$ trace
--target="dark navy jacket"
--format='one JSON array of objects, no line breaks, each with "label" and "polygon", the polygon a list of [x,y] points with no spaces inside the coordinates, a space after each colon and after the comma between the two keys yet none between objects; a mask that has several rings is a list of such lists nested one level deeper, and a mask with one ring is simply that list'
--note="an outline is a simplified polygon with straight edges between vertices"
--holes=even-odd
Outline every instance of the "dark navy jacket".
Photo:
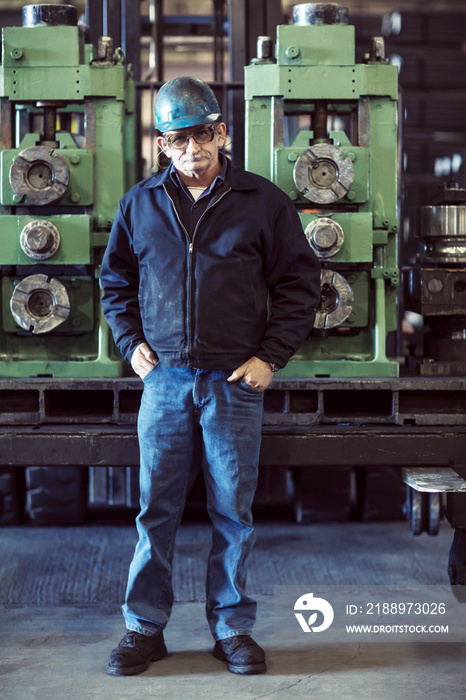
[{"label": "dark navy jacket", "polygon": [[[228,163],[226,179],[216,190],[191,239],[181,221],[178,191],[167,170],[150,177],[135,186],[121,199],[103,261],[101,276],[103,310],[122,355],[129,361],[139,343],[147,342],[164,365],[208,369],[234,369],[254,355],[283,367],[311,331],[314,319],[314,307],[320,299],[320,264],[308,244],[295,209],[287,195],[263,177],[247,172]],[[269,316],[267,305],[268,293],[270,297]]]}]

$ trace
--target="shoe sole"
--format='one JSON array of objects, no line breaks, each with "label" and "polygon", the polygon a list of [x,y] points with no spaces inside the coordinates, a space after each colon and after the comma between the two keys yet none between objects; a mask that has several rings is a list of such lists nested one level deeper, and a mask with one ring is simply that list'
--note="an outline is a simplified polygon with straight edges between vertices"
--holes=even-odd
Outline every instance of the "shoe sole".
[{"label": "shoe sole", "polygon": [[252,664],[244,665],[237,665],[229,663],[224,653],[220,650],[214,649],[213,656],[217,659],[223,661],[227,664],[227,668],[230,672],[241,675],[250,675],[264,673],[267,669],[266,662],[260,662]]},{"label": "shoe sole", "polygon": [[230,672],[241,675],[248,675],[259,674],[264,673],[267,669],[265,662],[255,664],[251,664],[246,666],[238,666],[231,664],[227,663],[227,668]]},{"label": "shoe sole", "polygon": [[151,663],[163,659],[168,653],[165,644],[157,650],[156,650],[152,656],[143,663],[135,666],[126,667],[120,666],[107,666],[107,672],[109,675],[122,676],[128,676],[137,675],[147,670]]}]

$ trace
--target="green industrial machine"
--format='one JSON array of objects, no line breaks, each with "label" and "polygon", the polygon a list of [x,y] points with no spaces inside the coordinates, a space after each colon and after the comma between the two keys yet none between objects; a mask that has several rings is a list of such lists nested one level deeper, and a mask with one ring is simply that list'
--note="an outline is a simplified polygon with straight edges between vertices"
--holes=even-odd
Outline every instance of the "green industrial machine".
[{"label": "green industrial machine", "polygon": [[278,26],[274,58],[271,37],[258,37],[258,56],[245,70],[246,138],[246,168],[271,180],[289,195],[296,205],[307,239],[322,263],[321,298],[314,327],[308,339],[281,373],[281,377],[398,377],[398,363],[390,355],[396,355],[396,342],[399,272],[398,266],[397,159],[398,142],[397,69],[384,57],[383,38],[376,37],[362,64],[355,63],[355,28],[348,24],[348,9],[342,5],[305,3],[294,7],[294,24]]},{"label": "green industrial machine", "polygon": [[110,37],[101,37],[97,48],[85,42],[83,27],[77,26],[77,9],[69,5],[28,5],[23,8],[23,27],[3,28],[0,74],[1,124],[0,161],[0,269],[1,281],[0,326],[0,377],[112,377],[122,375],[124,363],[114,347],[110,332],[101,312],[98,273],[114,215],[121,197],[135,181],[135,89],[121,49],[114,50]]}]

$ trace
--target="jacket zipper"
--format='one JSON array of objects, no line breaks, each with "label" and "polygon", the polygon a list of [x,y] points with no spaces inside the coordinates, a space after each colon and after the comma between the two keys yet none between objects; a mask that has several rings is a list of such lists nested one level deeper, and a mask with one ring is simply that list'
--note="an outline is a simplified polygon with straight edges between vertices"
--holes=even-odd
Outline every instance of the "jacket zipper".
[{"label": "jacket zipper", "polygon": [[192,339],[193,332],[192,295],[192,256],[195,236],[198,230],[199,226],[207,212],[211,210],[214,206],[220,202],[223,198],[231,189],[230,187],[222,193],[220,197],[209,204],[207,208],[201,216],[194,229],[192,239],[190,239],[188,232],[181,220],[174,202],[165,185],[163,185],[166,194],[171,202],[178,221],[185,234],[188,244],[189,255],[188,258],[188,288],[187,311],[188,348],[188,360],[191,359],[193,346]]}]

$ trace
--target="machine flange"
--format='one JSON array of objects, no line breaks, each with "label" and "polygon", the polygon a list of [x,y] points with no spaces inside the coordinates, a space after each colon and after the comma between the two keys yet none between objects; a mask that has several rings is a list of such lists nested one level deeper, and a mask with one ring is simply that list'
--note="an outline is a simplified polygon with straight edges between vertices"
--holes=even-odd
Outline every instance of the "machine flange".
[{"label": "machine flange", "polygon": [[321,274],[321,298],[319,303],[316,308],[316,315],[314,324],[314,328],[326,330],[337,327],[343,323],[351,313],[354,300],[354,294],[350,285],[344,277],[336,272],[328,269],[324,269]]},{"label": "machine flange", "polygon": [[295,164],[293,176],[296,187],[304,197],[313,202],[323,204],[330,204],[343,198],[349,190],[354,180],[354,169],[351,159],[339,148],[329,143],[318,143],[309,147],[305,152],[300,155]]},{"label": "machine flange", "polygon": [[20,152],[11,166],[9,176],[10,184],[17,197],[21,198],[26,197],[28,205],[44,206],[58,201],[63,195],[68,187],[70,174],[66,161],[58,154],[53,155],[53,149],[46,146],[33,146]]},{"label": "machine flange", "polygon": [[319,259],[327,259],[333,257],[342,247],[344,240],[344,232],[340,224],[328,217],[320,217],[310,222],[305,229],[305,233],[307,240]]},{"label": "machine flange", "polygon": [[20,327],[35,334],[42,334],[52,331],[60,325],[68,318],[70,311],[70,302],[68,294],[63,284],[59,281],[44,274],[37,274],[26,277],[15,288],[10,301],[10,306],[13,317]]},{"label": "machine flange", "polygon": [[422,257],[424,261],[440,264],[464,264],[466,260],[466,206],[448,206],[430,206],[422,207],[419,212],[420,236],[425,244],[425,250]]},{"label": "machine flange", "polygon": [[34,220],[25,225],[21,232],[20,241],[21,248],[27,256],[35,260],[41,260],[50,259],[57,251],[60,245],[60,234],[53,222],[46,220]]}]

